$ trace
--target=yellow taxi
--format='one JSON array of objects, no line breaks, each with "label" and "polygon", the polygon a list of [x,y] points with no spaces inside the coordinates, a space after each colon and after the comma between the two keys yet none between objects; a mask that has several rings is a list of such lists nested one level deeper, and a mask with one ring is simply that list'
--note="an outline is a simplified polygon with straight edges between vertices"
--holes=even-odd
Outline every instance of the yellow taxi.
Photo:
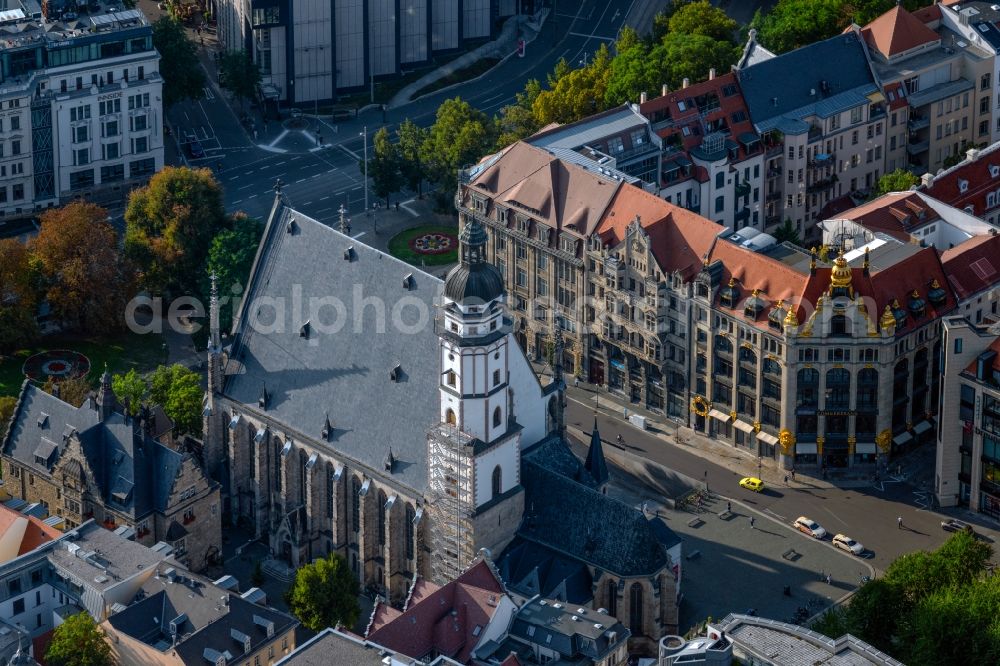
[{"label": "yellow taxi", "polygon": [[740,487],[757,492],[761,492],[765,486],[761,479],[753,477],[744,477],[739,482]]}]

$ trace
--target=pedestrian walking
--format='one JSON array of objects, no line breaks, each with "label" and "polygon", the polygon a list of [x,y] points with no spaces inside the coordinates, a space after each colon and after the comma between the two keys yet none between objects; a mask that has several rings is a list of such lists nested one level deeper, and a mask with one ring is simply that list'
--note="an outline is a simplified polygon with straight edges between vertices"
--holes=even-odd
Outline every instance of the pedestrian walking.
[{"label": "pedestrian walking", "polygon": [[575,377],[574,380],[574,387],[578,388],[579,386],[579,377]]},{"label": "pedestrian walking", "polygon": [[755,519],[752,515],[749,520],[751,529],[755,529]]},{"label": "pedestrian walking", "polygon": [[826,581],[828,585],[831,585],[832,583],[832,576],[829,574],[827,574],[826,577]]},{"label": "pedestrian walking", "polygon": [[626,406],[624,409],[623,407],[623,415],[626,420],[628,419],[628,410]]},{"label": "pedestrian walking", "polygon": [[897,518],[897,529],[902,529],[903,524],[903,520],[901,516]]},{"label": "pedestrian walking", "polygon": [[795,470],[793,467],[790,472],[792,481],[796,480],[795,479]]},{"label": "pedestrian walking", "polygon": [[785,485],[787,485],[789,480],[789,476],[786,474],[784,477],[784,481]]}]

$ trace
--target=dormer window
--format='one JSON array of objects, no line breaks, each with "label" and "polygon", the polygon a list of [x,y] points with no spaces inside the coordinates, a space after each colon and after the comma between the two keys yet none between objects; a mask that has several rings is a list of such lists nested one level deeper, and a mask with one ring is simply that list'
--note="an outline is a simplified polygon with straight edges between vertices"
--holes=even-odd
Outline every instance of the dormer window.
[{"label": "dormer window", "polygon": [[486,211],[486,200],[473,196],[473,202],[474,210],[481,213]]},{"label": "dormer window", "polygon": [[508,209],[501,207],[497,207],[497,218],[500,223],[506,225],[508,220]]},{"label": "dormer window", "polygon": [[549,229],[542,225],[538,225],[537,234],[537,240],[548,243],[549,238]]},{"label": "dormer window", "polygon": [[969,184],[967,180],[961,179],[958,181],[958,185],[960,193],[964,193],[967,192]]},{"label": "dormer window", "polygon": [[995,178],[1000,176],[1000,166],[994,165],[990,165],[989,170],[991,177]]},{"label": "dormer window", "polygon": [[519,232],[527,234],[529,229],[530,223],[528,219],[521,217],[517,217],[517,229]]},{"label": "dormer window", "polygon": [[564,237],[560,240],[560,244],[562,251],[574,254],[575,255],[577,247],[577,243],[576,239]]}]

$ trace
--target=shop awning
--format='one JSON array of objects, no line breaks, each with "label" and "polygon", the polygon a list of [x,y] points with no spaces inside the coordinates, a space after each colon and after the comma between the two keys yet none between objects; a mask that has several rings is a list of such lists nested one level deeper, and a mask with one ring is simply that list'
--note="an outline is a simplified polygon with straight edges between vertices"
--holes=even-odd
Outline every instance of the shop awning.
[{"label": "shop awning", "polygon": [[901,445],[905,444],[913,439],[912,433],[905,431],[893,437],[893,442],[897,445]]},{"label": "shop awning", "polygon": [[932,424],[928,421],[924,420],[916,424],[914,428],[914,434],[919,436],[928,431],[932,429]]},{"label": "shop awning", "polygon": [[817,454],[817,443],[796,443],[796,454]]},{"label": "shop awning", "polygon": [[780,442],[777,437],[766,432],[761,431],[757,433],[757,439],[771,445],[776,445]]},{"label": "shop awning", "polygon": [[740,420],[736,420],[734,423],[735,427],[742,431],[746,433],[751,433],[755,430],[752,425]]},{"label": "shop awning", "polygon": [[721,421],[728,422],[731,418],[729,414],[716,409],[711,409],[709,413],[709,417],[717,419]]},{"label": "shop awning", "polygon": [[859,454],[872,454],[877,452],[876,445],[874,442],[864,442],[862,443],[857,443],[855,447],[855,452]]}]

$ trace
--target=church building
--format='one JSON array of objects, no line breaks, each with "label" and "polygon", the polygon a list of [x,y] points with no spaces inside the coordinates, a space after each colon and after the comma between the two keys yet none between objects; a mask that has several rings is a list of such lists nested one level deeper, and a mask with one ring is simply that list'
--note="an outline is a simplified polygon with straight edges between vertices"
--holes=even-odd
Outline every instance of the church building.
[{"label": "church building", "polygon": [[[522,455],[539,446],[558,446],[571,456],[562,441],[563,381],[558,363],[549,382],[542,385],[514,338],[501,275],[486,259],[486,234],[480,223],[467,223],[460,233],[461,261],[443,281],[287,207],[279,194],[272,209],[230,339],[224,344],[218,325],[218,302],[212,298],[209,346],[209,390],[205,399],[204,458],[209,471],[225,481],[232,519],[248,522],[277,556],[295,568],[333,551],[343,555],[363,586],[400,608],[418,577],[442,585],[460,575],[483,549],[498,556],[515,540],[527,514]],[[664,549],[653,578],[666,571],[673,587],[672,560]],[[653,640],[663,631],[658,611],[648,633]],[[664,596],[676,607],[675,592]],[[594,524],[593,530],[617,528]]]}]

